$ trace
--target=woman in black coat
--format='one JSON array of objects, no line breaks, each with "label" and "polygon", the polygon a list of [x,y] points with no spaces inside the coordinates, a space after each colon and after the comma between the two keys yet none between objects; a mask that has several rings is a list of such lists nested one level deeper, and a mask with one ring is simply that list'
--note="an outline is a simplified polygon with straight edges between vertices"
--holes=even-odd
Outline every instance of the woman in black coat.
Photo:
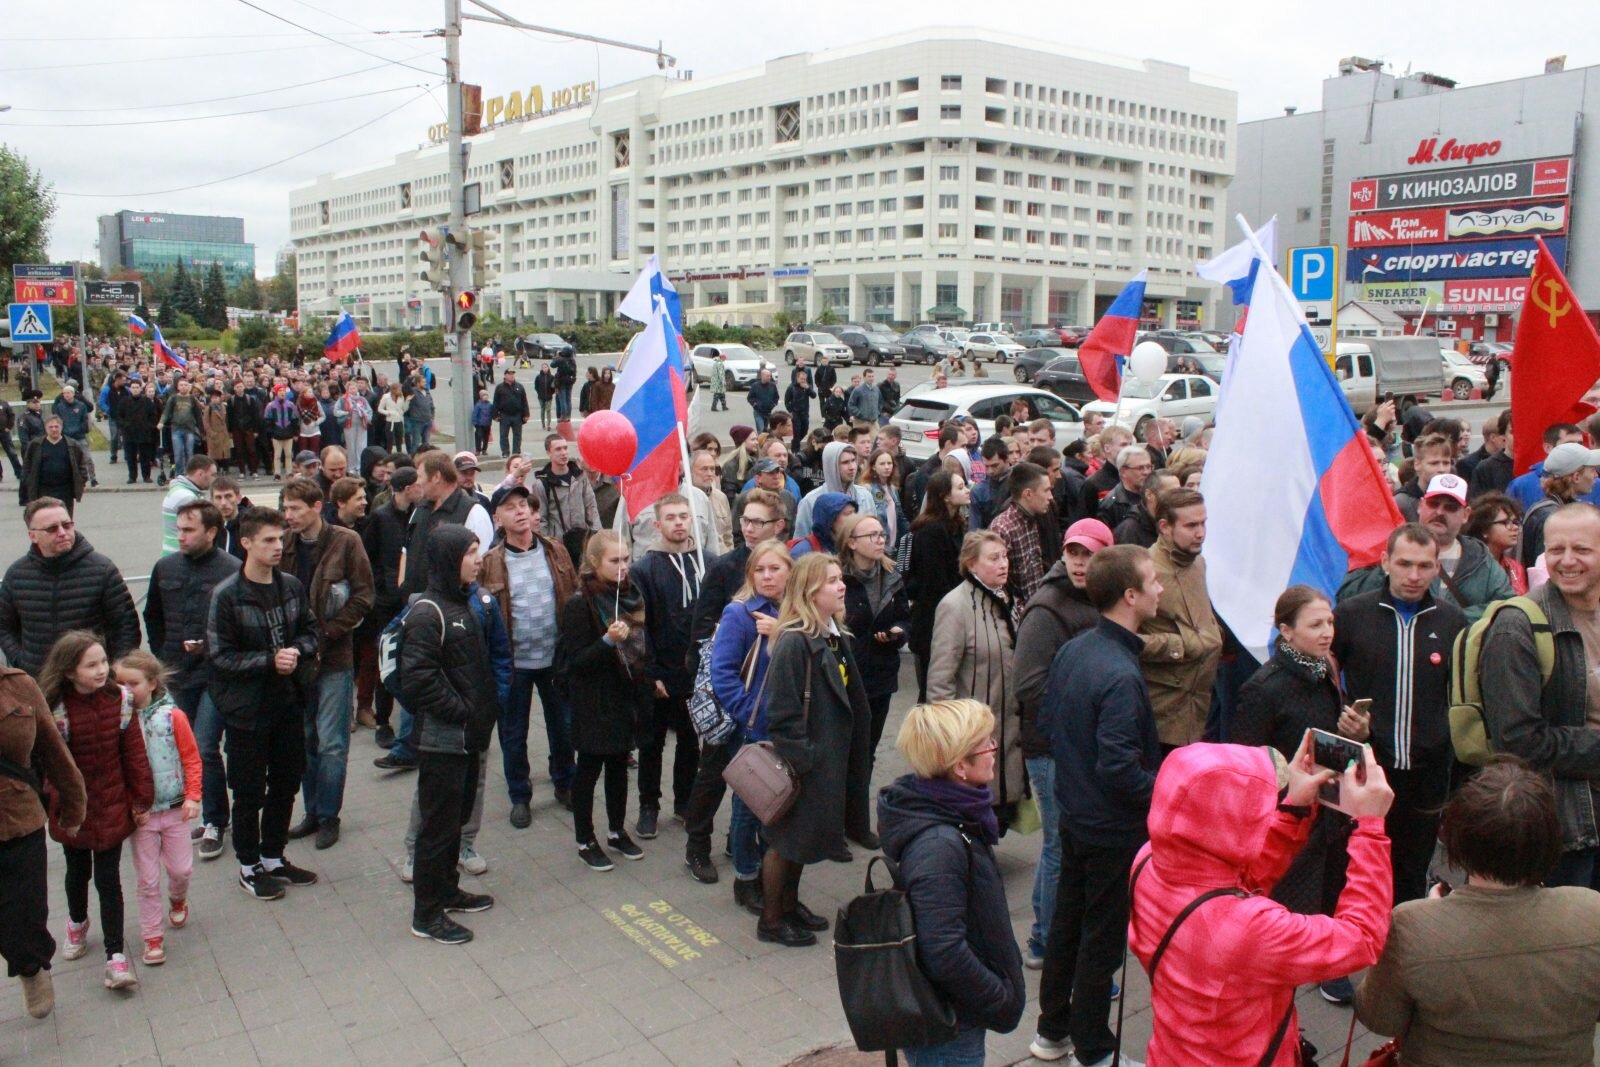
[{"label": "woman in black coat", "polygon": [[860,670],[838,625],[845,605],[845,584],[838,559],[825,553],[810,553],[797,560],[787,582],[768,669],[767,726],[769,741],[798,778],[798,795],[793,807],[782,819],[764,827],[769,847],[762,864],[764,908],[757,926],[758,939],[791,947],[816,944],[815,931],[827,930],[829,923],[798,901],[798,887],[804,865],[827,859],[841,847],[846,830],[858,841],[867,834],[869,821],[866,764],[869,757],[870,713]]},{"label": "woman in black coat", "polygon": [[1011,1032],[1019,1023],[1026,1001],[1022,962],[1013,931],[1003,880],[992,848],[998,840],[998,824],[989,784],[995,776],[996,750],[994,713],[977,701],[962,699],[919,705],[907,714],[896,745],[913,771],[883,789],[878,798],[878,818],[886,855],[896,861],[916,919],[918,961],[923,972],[955,1008],[958,1035],[940,1046],[903,1050],[911,1067],[924,1063],[983,1063],[986,1031]]},{"label": "woman in black coat", "polygon": [[[860,667],[871,716],[869,760],[866,768],[869,779],[893,695],[898,689],[900,650],[908,640],[911,612],[903,581],[885,550],[886,542],[883,525],[874,514],[858,514],[843,523],[837,548],[843,565],[846,590],[845,621],[853,654]],[[858,842],[868,848],[877,848],[876,838]]]},{"label": "woman in black coat", "polygon": [[803,368],[797,368],[794,373],[792,383],[785,389],[784,400],[784,409],[790,413],[793,425],[792,441],[803,442],[809,431],[811,403],[817,396],[816,389],[811,385],[809,373]]},{"label": "woman in black coat", "polygon": [[591,537],[584,551],[578,591],[562,608],[555,661],[559,676],[569,680],[573,745],[578,757],[572,796],[575,835],[581,859],[594,871],[610,871],[613,865],[595,837],[593,822],[594,789],[604,772],[609,847],[629,859],[639,860],[644,854],[625,831],[628,755],[633,746],[636,725],[651,706],[654,685],[646,670],[645,617],[642,597],[627,581],[629,553],[613,531],[602,531]]},{"label": "woman in black coat", "polygon": [[158,425],[160,410],[154,398],[149,395],[142,382],[131,381],[127,391],[117,402],[112,415],[117,422],[125,451],[128,473],[128,483],[133,484],[141,473],[144,482],[151,482],[151,469],[160,439]]},{"label": "woman in black coat", "polygon": [[[1242,686],[1227,738],[1230,743],[1274,748],[1287,759],[1294,758],[1307,729],[1320,729],[1364,742],[1371,731],[1367,713],[1345,705],[1330,652],[1334,636],[1334,616],[1328,597],[1310,586],[1296,584],[1280,595],[1274,610],[1279,639],[1273,656]],[[1354,824],[1347,816],[1323,806],[1307,842],[1273,890],[1272,897],[1298,914],[1332,914],[1344,885],[1347,862],[1347,843]],[[1322,983],[1325,999],[1345,1004],[1353,994],[1347,978]]]},{"label": "woman in black coat", "polygon": [[928,665],[936,610],[943,597],[962,581],[959,562],[961,544],[966,532],[966,508],[970,500],[970,488],[961,474],[941,469],[929,479],[921,512],[911,525],[912,547],[907,575],[908,593],[911,604],[909,644],[915,659],[919,703],[926,700]]}]

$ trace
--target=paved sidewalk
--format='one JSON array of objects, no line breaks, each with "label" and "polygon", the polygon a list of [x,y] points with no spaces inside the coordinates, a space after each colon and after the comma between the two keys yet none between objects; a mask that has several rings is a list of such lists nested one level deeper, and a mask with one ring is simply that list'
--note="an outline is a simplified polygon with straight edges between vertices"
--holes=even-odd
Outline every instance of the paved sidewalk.
[{"label": "paved sidewalk", "polygon": [[[365,729],[354,736],[342,841],[328,852],[291,842],[290,857],[322,875],[321,883],[274,903],[257,903],[238,890],[232,855],[196,865],[190,926],[168,933],[169,962],[158,968],[134,964],[141,983],[133,994],[115,995],[102,988],[97,906],[88,957],[55,966],[58,1010],[42,1023],[26,1018],[17,981],[0,996],[0,1061],[11,1067],[48,1064],[465,1064],[780,1067],[820,1048],[851,1045],[838,998],[827,936],[815,948],[788,950],[756,941],[753,918],[732,903],[731,863],[718,854],[722,882],[704,887],[686,875],[682,825],[667,819],[657,840],[641,842],[646,858],[601,875],[588,871],[577,858],[569,814],[556,805],[536,752],[534,823],[524,832],[511,829],[498,749],[493,747],[480,849],[490,872],[464,885],[496,895],[492,911],[463,917],[478,938],[462,949],[420,941],[409,934],[411,891],[396,876],[415,775],[384,775],[370,765],[379,751]],[[1019,942],[1031,923],[1029,896],[1039,837],[1010,835],[999,848]],[[806,902],[825,916],[860,889],[866,865],[858,850],[856,862],[808,867],[802,885]],[[1342,1047],[1348,1014],[1308,992],[1300,998],[1304,1022],[1324,1054]],[[1128,1048],[1139,1055],[1149,1035],[1147,984],[1135,964],[1128,991]],[[989,1039],[991,1064],[1024,1062],[1038,1011],[1031,1002],[1018,1031]],[[135,882],[130,857],[122,870],[129,945],[139,944]],[[59,846],[51,845],[52,930],[64,923]],[[904,768],[886,740],[877,778],[885,782]],[[1037,995],[1037,972],[1029,972],[1030,997]]]}]

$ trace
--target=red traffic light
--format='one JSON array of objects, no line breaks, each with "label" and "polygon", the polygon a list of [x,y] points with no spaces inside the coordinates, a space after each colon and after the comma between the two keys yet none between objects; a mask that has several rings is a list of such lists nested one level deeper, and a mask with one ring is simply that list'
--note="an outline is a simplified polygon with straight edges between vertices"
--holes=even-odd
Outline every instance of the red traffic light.
[{"label": "red traffic light", "polygon": [[455,299],[456,308],[455,323],[455,328],[460,331],[470,331],[476,323],[476,314],[475,309],[478,299],[478,295],[475,291],[467,290],[458,293]]},{"label": "red traffic light", "polygon": [[469,311],[475,307],[477,300],[477,294],[472,291],[463,291],[457,295],[456,302],[458,309],[464,311]]}]

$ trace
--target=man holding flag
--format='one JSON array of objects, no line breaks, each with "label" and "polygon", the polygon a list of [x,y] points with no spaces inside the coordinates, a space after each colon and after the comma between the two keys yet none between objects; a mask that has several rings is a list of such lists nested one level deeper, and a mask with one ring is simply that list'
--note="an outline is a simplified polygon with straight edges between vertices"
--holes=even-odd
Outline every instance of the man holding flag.
[{"label": "man holding flag", "polygon": [[348,311],[342,311],[332,328],[324,346],[324,355],[331,361],[337,363],[346,361],[352,353],[359,349],[361,340],[359,331],[353,318]]}]

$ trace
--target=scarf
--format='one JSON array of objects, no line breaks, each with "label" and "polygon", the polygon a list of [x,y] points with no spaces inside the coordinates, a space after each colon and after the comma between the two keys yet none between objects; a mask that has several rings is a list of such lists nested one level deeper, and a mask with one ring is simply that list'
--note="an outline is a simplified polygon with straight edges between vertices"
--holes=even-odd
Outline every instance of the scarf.
[{"label": "scarf", "polygon": [[914,778],[911,785],[919,794],[958,815],[965,826],[977,830],[987,844],[993,846],[999,841],[999,827],[992,794],[987,786],[973,786],[942,778]]},{"label": "scarf", "polygon": [[996,591],[988,587],[974,575],[969,572],[966,577],[967,581],[985,597],[991,601],[1003,620],[1013,648],[1016,642],[1016,621],[1014,617],[1016,606],[1008,591]]},{"label": "scarf", "polygon": [[1171,541],[1166,541],[1166,547],[1169,555],[1179,567],[1186,568],[1193,565],[1200,557],[1200,552],[1191,552],[1178,549]]},{"label": "scarf", "polygon": [[1286,641],[1279,641],[1278,650],[1288,662],[1293,663],[1310,675],[1313,681],[1319,683],[1329,676],[1330,665],[1325,658],[1311,656],[1296,649]]},{"label": "scarf", "polygon": [[601,629],[606,629],[620,617],[630,628],[629,637],[616,649],[631,677],[643,678],[648,655],[645,645],[645,621],[642,594],[626,581],[620,588],[615,584],[592,578],[585,579],[585,594],[596,613]]},{"label": "scarf", "polygon": [[845,566],[847,575],[860,582],[867,594],[872,619],[876,619],[886,605],[892,601],[901,584],[900,575],[896,572],[887,570],[880,564],[874,564],[864,569],[857,569],[852,562],[847,562]]}]

